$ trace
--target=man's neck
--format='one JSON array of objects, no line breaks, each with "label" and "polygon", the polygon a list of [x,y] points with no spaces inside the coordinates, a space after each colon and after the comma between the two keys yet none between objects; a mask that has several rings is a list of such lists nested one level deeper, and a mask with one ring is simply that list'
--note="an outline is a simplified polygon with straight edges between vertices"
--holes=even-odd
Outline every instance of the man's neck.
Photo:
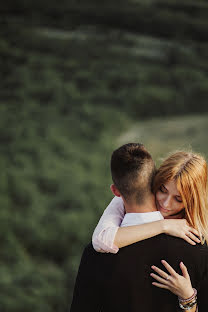
[{"label": "man's neck", "polygon": [[155,196],[152,194],[148,196],[143,204],[138,204],[125,201],[125,199],[123,199],[126,212],[127,213],[145,213],[157,211],[156,205],[155,202]]}]

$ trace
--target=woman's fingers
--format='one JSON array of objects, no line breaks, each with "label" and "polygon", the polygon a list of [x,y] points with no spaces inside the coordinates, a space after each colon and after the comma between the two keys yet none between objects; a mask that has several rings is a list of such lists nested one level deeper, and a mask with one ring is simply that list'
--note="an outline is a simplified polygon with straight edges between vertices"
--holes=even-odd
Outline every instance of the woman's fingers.
[{"label": "woman's fingers", "polygon": [[169,283],[169,280],[164,279],[157,275],[153,273],[149,274],[160,283],[166,285]]},{"label": "woman's fingers", "polygon": [[173,268],[164,260],[161,260],[162,263],[170,274],[175,277],[177,274]]},{"label": "woman's fingers", "polygon": [[190,239],[197,243],[200,243],[201,242],[195,235],[190,232],[187,233],[187,234]]},{"label": "woman's fingers", "polygon": [[150,267],[162,277],[165,279],[167,278],[167,273],[165,272],[159,268],[155,266]]},{"label": "woman's fingers", "polygon": [[155,282],[154,282],[151,284],[157,287],[165,289],[169,289],[170,288],[166,285]]},{"label": "woman's fingers", "polygon": [[196,245],[196,242],[195,242],[188,237],[187,235],[185,235],[181,236],[181,237],[190,244],[192,245]]},{"label": "woman's fingers", "polygon": [[193,233],[195,235],[199,237],[200,235],[198,231],[192,227],[189,227],[189,231]]},{"label": "woman's fingers", "polygon": [[180,264],[180,267],[183,275],[183,277],[187,279],[188,278],[189,280],[190,277],[188,273],[188,271],[186,267],[183,263],[182,261]]}]

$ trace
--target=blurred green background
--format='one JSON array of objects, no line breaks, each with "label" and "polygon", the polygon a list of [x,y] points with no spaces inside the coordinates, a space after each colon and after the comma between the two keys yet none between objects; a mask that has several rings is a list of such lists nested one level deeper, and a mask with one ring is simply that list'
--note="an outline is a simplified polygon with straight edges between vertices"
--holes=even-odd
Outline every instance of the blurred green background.
[{"label": "blurred green background", "polygon": [[122,144],[129,142],[141,142],[145,144],[159,165],[161,156],[175,149],[193,149],[207,156],[208,110],[207,106],[208,88],[208,48],[207,31],[208,2],[200,0],[124,0],[98,2],[94,0],[71,1],[10,0],[0,4],[0,77],[0,164],[1,168],[0,191],[0,277],[0,310],[5,312],[58,312],[69,311],[75,278],[83,247],[90,241],[93,230],[102,212],[112,197],[109,187],[111,182],[109,162],[112,150]]}]

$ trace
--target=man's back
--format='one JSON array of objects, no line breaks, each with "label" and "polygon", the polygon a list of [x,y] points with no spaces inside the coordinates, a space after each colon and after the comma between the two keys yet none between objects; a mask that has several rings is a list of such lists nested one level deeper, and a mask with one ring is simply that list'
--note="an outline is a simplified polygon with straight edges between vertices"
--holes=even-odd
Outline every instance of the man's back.
[{"label": "man's back", "polygon": [[206,312],[206,293],[205,289],[208,285],[208,248],[200,245],[196,246],[192,246],[180,239],[164,235],[160,235],[149,239],[145,240],[121,249],[116,255],[96,253],[90,244],[85,250],[80,267],[76,283],[73,300],[71,308],[71,312],[85,311],[122,312],[136,312],[140,311],[151,312],[155,311],[166,312],[176,312],[178,309],[178,303],[177,296],[166,290],[158,288],[152,285],[152,279],[150,276],[152,264],[164,269],[160,260],[164,259],[180,274],[179,264],[182,260],[187,267],[191,278],[192,284],[199,292],[199,312]]}]

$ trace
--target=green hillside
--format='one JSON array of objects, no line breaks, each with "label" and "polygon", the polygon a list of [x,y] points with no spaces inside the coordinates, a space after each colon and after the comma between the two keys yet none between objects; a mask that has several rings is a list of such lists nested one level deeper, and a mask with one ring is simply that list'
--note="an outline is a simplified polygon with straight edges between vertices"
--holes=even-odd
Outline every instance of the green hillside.
[{"label": "green hillside", "polygon": [[143,141],[158,162],[161,156],[173,149],[192,147],[208,156],[206,144],[208,79],[207,11],[208,5],[204,0],[196,2],[185,0],[179,3],[173,0],[165,1],[119,1],[113,6],[109,0],[101,4],[96,1],[35,1],[9,1],[1,3],[0,52],[1,79],[0,90],[0,164],[1,168],[0,191],[1,274],[0,289],[1,295],[0,310],[8,312],[62,312],[69,308],[77,269],[83,247],[89,240],[100,215],[112,196],[109,189],[110,179],[109,161],[112,150],[122,144],[131,141]]},{"label": "green hillside", "polygon": [[145,121],[138,121],[129,127],[130,128],[121,135],[119,137],[117,141],[118,146],[126,143],[127,142],[143,142],[151,153],[158,166],[163,158],[169,153],[178,150],[192,150],[202,154],[206,157],[208,157],[207,135],[208,131],[208,114],[204,114],[202,115],[189,115],[165,118],[152,118]]}]

